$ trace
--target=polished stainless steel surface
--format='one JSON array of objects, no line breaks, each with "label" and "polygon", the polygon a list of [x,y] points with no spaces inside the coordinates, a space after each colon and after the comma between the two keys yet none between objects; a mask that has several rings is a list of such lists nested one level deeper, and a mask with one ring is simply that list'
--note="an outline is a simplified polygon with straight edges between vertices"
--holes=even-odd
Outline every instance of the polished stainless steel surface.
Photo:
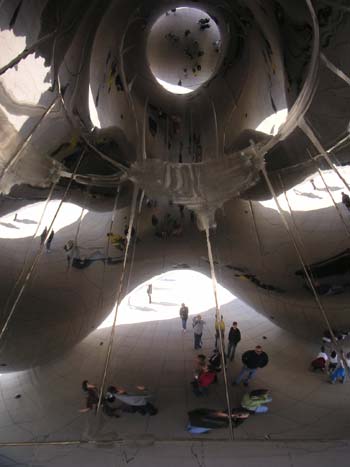
[{"label": "polished stainless steel surface", "polygon": [[[126,246],[108,233],[125,237],[130,218],[135,214],[136,233],[131,239],[120,299],[150,277],[182,265],[210,276],[204,230],[209,225],[218,281],[240,299],[286,331],[315,343],[326,329],[349,331],[350,265],[350,208],[341,193],[350,194],[349,141],[350,57],[350,14],[344,2],[319,0],[194,2],[118,0],[60,2],[55,0],[4,1],[0,2],[0,252],[1,263],[0,298],[0,344],[2,372],[28,370],[60,359],[100,325],[116,304]],[[131,203],[134,186],[139,190],[134,211]],[[46,243],[51,229],[55,232],[51,245]],[[175,223],[168,227],[167,213]],[[161,223],[155,226],[154,215]]]}]

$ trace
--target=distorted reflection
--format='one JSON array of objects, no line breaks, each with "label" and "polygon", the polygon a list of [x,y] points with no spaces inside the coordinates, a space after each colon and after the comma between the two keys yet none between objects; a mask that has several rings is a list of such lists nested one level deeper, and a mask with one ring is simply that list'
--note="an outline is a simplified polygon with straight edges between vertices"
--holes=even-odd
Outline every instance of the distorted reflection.
[{"label": "distorted reflection", "polygon": [[[60,200],[51,200],[48,204],[45,210],[41,223],[42,228],[38,228],[38,223],[41,217],[45,207],[45,202],[43,201],[28,205],[11,212],[5,215],[0,218],[0,238],[24,238],[36,235],[36,237],[40,236],[44,227],[50,224],[55,214],[60,203]],[[72,203],[66,202],[61,207],[54,224],[54,230],[56,232],[67,226],[71,225],[79,219],[81,215],[81,207]],[[82,218],[86,215],[87,211],[83,211]]]},{"label": "distorted reflection", "polygon": [[[278,200],[281,207],[284,211],[289,211],[288,200],[294,212],[295,211],[313,211],[330,207],[334,207],[333,201],[326,188],[321,178],[318,174],[314,174],[314,175],[301,183],[286,191],[288,202],[283,192],[278,196]],[[329,190],[332,194],[337,204],[341,204],[342,200],[341,192],[345,190],[343,184],[338,175],[333,170],[321,171]],[[263,201],[260,201],[260,204],[271,209],[278,210],[273,199]],[[346,179],[349,179],[350,173],[350,167],[342,167],[341,172]]]},{"label": "distorted reflection", "polygon": [[288,113],[288,109],[284,108],[266,118],[260,123],[256,129],[256,131],[259,131],[273,136],[277,134],[280,127],[284,124],[287,119]]},{"label": "distorted reflection", "polygon": [[94,126],[98,128],[101,128],[101,123],[98,116],[98,112],[95,103],[92,93],[91,86],[89,86],[89,111],[91,120]]},{"label": "distorted reflection", "polygon": [[[210,278],[198,272],[190,270],[179,270],[177,271],[171,271],[152,278],[142,284],[125,297],[121,303],[118,311],[117,324],[128,324],[162,320],[174,319],[179,317],[179,308],[184,301],[189,309],[189,315],[194,315],[204,312],[211,308],[215,308],[212,283]],[[218,294],[220,306],[226,304],[237,298],[222,286],[218,285]],[[97,329],[101,329],[112,326],[115,308],[109,315]],[[152,284],[152,305],[148,306],[147,289],[149,284]]]}]

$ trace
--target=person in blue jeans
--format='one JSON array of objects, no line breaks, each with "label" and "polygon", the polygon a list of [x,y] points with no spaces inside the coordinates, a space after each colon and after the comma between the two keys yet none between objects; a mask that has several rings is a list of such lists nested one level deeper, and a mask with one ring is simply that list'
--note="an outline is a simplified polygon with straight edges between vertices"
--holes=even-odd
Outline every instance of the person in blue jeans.
[{"label": "person in blue jeans", "polygon": [[197,316],[193,318],[192,327],[193,327],[194,335],[194,350],[198,349],[202,347],[202,338],[203,330],[205,323],[204,319],[202,321],[201,315],[197,315]]},{"label": "person in blue jeans", "polygon": [[267,354],[263,351],[261,346],[257,345],[254,350],[249,350],[243,353],[242,358],[243,366],[239,374],[236,379],[233,383],[233,385],[238,385],[244,378],[243,385],[248,386],[250,380],[255,376],[257,369],[265,367],[268,363],[268,358]]},{"label": "person in blue jeans", "polygon": [[342,383],[344,384],[346,379],[346,373],[343,362],[340,360],[337,366],[334,370],[330,375],[330,382],[331,384],[335,384],[338,380]]},{"label": "person in blue jeans", "polygon": [[179,314],[181,319],[182,323],[183,332],[186,332],[187,323],[189,311],[187,306],[183,303],[182,303]]}]

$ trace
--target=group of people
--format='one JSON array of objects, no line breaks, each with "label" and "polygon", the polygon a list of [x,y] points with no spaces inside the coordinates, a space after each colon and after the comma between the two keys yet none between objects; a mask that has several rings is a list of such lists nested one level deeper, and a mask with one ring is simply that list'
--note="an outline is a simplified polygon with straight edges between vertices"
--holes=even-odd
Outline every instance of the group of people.
[{"label": "group of people", "polygon": [[[234,383],[238,384],[243,380],[244,385],[248,385],[250,380],[253,378],[258,368],[264,368],[268,363],[268,357],[260,345],[256,345],[255,349],[244,352],[242,356],[243,367]],[[228,335],[227,350],[227,354],[225,351],[225,324],[223,316],[222,314],[219,320],[215,320],[215,342],[214,347],[216,352],[218,349],[218,343],[220,340],[220,333],[224,353],[226,359],[232,362],[234,359],[236,349],[238,344],[241,340],[241,334],[236,321],[233,322]],[[194,349],[197,350],[202,348],[202,339],[205,322],[199,314],[192,319],[192,326],[194,334]],[[185,333],[187,329],[187,323],[189,312],[188,308],[183,302],[182,304],[179,313],[182,324],[182,329]]]},{"label": "group of people", "polygon": [[[244,394],[239,407],[231,409],[231,422],[234,428],[236,428],[244,422],[251,414],[260,413],[266,413],[268,410],[267,404],[273,400],[268,390],[264,389],[258,389]],[[216,428],[224,428],[229,426],[229,416],[227,410],[223,411],[204,408],[198,408],[188,412],[189,422],[187,428],[188,431],[194,434],[206,433]]]},{"label": "group of people", "polygon": [[[119,418],[120,416],[120,412],[137,413],[144,415],[156,415],[158,410],[153,404],[153,395],[149,392],[145,386],[136,386],[134,390],[130,391],[127,391],[123,388],[110,385],[101,399],[101,406],[104,413],[109,416]],[[96,412],[100,398],[99,391],[96,385],[92,384],[87,380],[82,381],[82,389],[85,395],[86,399],[85,407],[79,410],[82,413],[92,411]]]},{"label": "group of people", "polygon": [[334,385],[336,382],[345,383],[346,377],[346,367],[350,369],[350,351],[345,354],[338,355],[337,350],[332,350],[329,355],[328,355],[324,346],[322,346],[320,350],[315,359],[312,360],[310,369],[315,372],[321,372],[327,374],[329,378],[329,382]]},{"label": "group of people", "polygon": [[[208,360],[204,354],[198,354],[195,360],[194,375],[194,379],[191,383],[194,394],[198,397],[208,394],[208,387],[217,382],[217,374],[222,370],[222,361],[220,352],[216,348]],[[267,389],[259,389],[244,393],[239,407],[232,409],[231,415],[233,424],[236,428],[240,424],[253,413],[265,413],[269,410],[267,404],[272,401],[271,395]],[[207,432],[214,428],[221,428],[229,425],[229,421],[228,412],[203,408],[199,408],[188,412],[189,422],[187,430],[193,433],[202,433]],[[253,350],[249,350],[242,355],[243,367],[240,373],[233,384],[236,385],[246,376],[245,384],[247,387],[249,379],[251,379],[259,368],[266,366],[268,359],[267,354],[263,351],[259,345]]]},{"label": "group of people", "polygon": [[[109,386],[101,398],[97,386],[86,380],[81,385],[86,398],[85,407],[80,412],[96,411],[99,404],[102,410],[107,416],[119,418],[122,412],[156,415],[158,410],[153,403],[153,395],[143,386],[137,386],[131,392],[116,386]],[[188,412],[188,420],[187,430],[193,434],[205,433],[213,429],[227,427],[230,423],[230,417],[233,427],[241,425],[252,413],[264,413],[268,411],[268,403],[272,401],[272,397],[267,389],[257,389],[243,394],[239,407],[232,409],[229,417],[228,411],[203,408],[198,408]],[[224,362],[218,344],[220,336],[224,344],[225,326],[223,315],[220,320],[215,322],[215,347],[212,355],[208,358],[202,353],[196,356],[194,370],[194,378],[191,383],[194,394],[198,397],[208,394],[208,387],[218,381],[218,375],[228,360],[233,361],[236,348],[241,339],[241,334],[236,321],[233,322],[228,335],[227,351],[224,355]],[[259,368],[264,368],[268,363],[268,357],[259,344],[254,349],[244,352],[242,356],[243,365],[232,385],[237,385],[243,381],[244,386],[248,386],[249,382],[254,376]],[[200,314],[193,318],[192,324],[194,333],[194,349],[202,349],[202,336],[205,323]],[[179,313],[184,334],[187,330],[187,323],[189,315],[189,308],[182,302]],[[152,284],[147,286],[147,294],[151,304]]]},{"label": "group of people", "polygon": [[155,236],[161,238],[166,239],[172,236],[177,237],[182,236],[183,230],[182,223],[168,213],[164,217],[161,221],[156,214],[157,213],[153,213],[151,219],[152,226],[155,228]]},{"label": "group of people", "polygon": [[[225,352],[225,324],[222,314],[219,320],[215,320],[215,347],[212,355],[208,358],[202,353],[196,356],[194,370],[194,378],[191,384],[194,393],[198,398],[207,394],[209,386],[217,382],[217,375],[222,369],[222,365],[227,365],[227,361],[233,361],[237,345],[241,340],[241,333],[235,320],[232,324],[228,335],[227,352]],[[239,408],[232,409],[231,420],[234,426],[237,426],[247,419],[251,413],[264,413],[268,411],[268,403],[272,401],[272,397],[267,389],[257,389],[244,394]],[[229,416],[227,411],[219,411],[210,409],[200,408],[188,412],[189,418],[188,430],[192,433],[203,433],[215,428],[227,427],[229,423]],[[245,351],[242,356],[242,367],[239,373],[232,383],[233,387],[242,383],[247,387],[259,368],[264,368],[269,362],[268,356],[258,344],[254,349]],[[194,335],[194,346],[195,350],[202,348],[202,338],[205,322],[199,314],[193,318],[192,324]],[[179,313],[182,324],[182,331],[186,332],[189,312],[188,307],[182,303]],[[224,363],[218,345],[221,337],[224,354]]]}]

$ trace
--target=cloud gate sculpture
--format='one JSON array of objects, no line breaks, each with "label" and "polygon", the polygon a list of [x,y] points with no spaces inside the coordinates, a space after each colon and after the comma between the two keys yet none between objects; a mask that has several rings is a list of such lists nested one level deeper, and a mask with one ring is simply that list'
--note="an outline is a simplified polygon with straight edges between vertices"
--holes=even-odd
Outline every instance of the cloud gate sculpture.
[{"label": "cloud gate sculpture", "polygon": [[[341,196],[349,191],[349,39],[350,12],[345,3],[322,0],[270,1],[173,2],[108,0],[98,1],[6,1],[1,2],[0,67],[1,195],[1,357],[4,371],[24,369],[44,363],[71,347],[96,328],[115,305],[126,250],[116,248],[116,236],[125,236],[131,219],[140,241],[128,247],[121,297],[130,288],[164,269],[164,265],[184,264],[209,271],[204,230],[209,230],[214,252],[214,267],[220,270],[221,283],[256,310],[288,330],[311,339],[328,329],[349,328],[348,301],[350,290],[349,211]],[[59,254],[46,255],[47,241],[52,230]],[[88,240],[82,246],[79,237],[88,218]],[[168,215],[170,208],[179,216]]]}]

